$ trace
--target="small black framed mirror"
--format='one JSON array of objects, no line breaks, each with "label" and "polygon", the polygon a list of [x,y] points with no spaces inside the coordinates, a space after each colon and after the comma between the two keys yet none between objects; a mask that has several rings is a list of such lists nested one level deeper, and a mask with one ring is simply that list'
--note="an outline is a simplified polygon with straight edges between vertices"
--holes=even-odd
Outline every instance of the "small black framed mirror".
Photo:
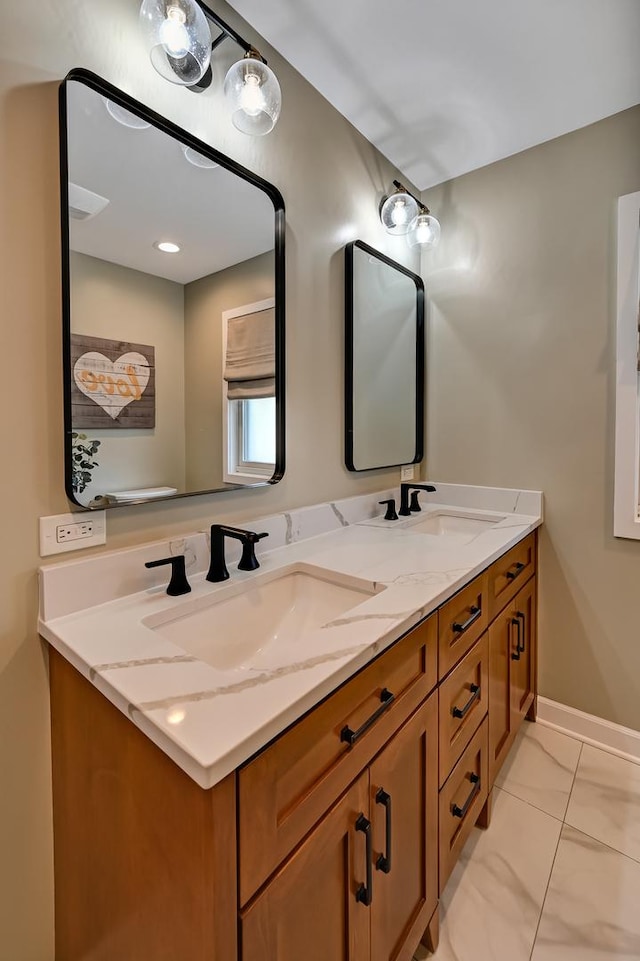
[{"label": "small black framed mirror", "polygon": [[345,247],[345,463],[350,471],[359,471],[419,463],[423,457],[425,336],[424,331],[424,284],[419,276],[362,241],[356,240]]},{"label": "small black framed mirror", "polygon": [[88,71],[76,69],[60,86],[60,111],[65,447],[65,484],[68,498],[87,510],[277,483],[285,469],[285,226],[283,198],[277,188]]}]

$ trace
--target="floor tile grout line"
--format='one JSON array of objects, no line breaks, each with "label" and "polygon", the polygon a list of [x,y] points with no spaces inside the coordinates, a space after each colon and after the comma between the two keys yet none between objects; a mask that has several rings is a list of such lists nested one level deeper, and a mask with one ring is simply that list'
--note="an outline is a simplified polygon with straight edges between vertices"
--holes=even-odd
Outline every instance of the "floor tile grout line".
[{"label": "floor tile grout line", "polygon": [[608,843],[580,828],[578,828],[568,822],[564,822],[563,826],[565,826],[575,832],[595,842],[615,854],[617,854],[637,864],[640,864],[640,858],[636,858],[631,855],[624,852]]},{"label": "floor tile grout line", "polygon": [[534,952],[542,918],[547,898],[555,864],[562,836],[562,832],[564,825],[563,821],[561,823],[558,838],[551,865],[543,898],[541,903],[540,910],[529,956],[529,961],[531,961]]},{"label": "floor tile grout line", "polygon": [[566,818],[568,811],[571,799],[572,794],[574,789],[578,771],[583,752],[584,746],[584,742],[582,742],[577,762],[567,800],[562,821],[566,824]]},{"label": "floor tile grout line", "polygon": [[563,818],[550,813],[546,810],[538,806],[531,801],[523,798],[502,786],[495,784],[494,787],[513,798],[526,804],[535,810],[563,824],[564,823]]},{"label": "floor tile grout line", "polygon": [[569,792],[565,809],[564,816],[561,820],[561,825],[557,842],[553,857],[545,891],[540,910],[535,932],[529,957],[529,961],[533,958],[540,927],[555,865],[565,823],[564,817],[566,816],[571,795],[575,782],[584,744],[584,742],[580,742],[581,744],[573,777],[571,787]]}]

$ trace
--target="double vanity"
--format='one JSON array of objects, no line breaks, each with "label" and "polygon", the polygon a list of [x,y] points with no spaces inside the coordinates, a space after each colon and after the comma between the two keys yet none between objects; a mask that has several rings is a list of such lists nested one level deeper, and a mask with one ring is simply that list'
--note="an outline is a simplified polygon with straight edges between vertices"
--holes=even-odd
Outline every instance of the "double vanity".
[{"label": "double vanity", "polygon": [[[492,785],[524,716],[535,717],[536,637],[536,530],[543,518],[540,493],[437,484],[437,492],[421,495],[422,511],[396,521],[385,520],[378,502],[397,493],[387,491],[250,522],[252,530],[270,535],[258,545],[259,571],[238,572],[239,544],[226,548],[231,579],[216,585],[205,580],[210,551],[204,534],[46,567],[41,570],[41,633],[51,646],[51,666],[57,958],[249,961],[410,959],[420,942],[435,950],[439,896],[474,823],[489,825]],[[181,597],[166,596],[167,571],[144,566],[166,555],[184,554],[191,592]]]}]

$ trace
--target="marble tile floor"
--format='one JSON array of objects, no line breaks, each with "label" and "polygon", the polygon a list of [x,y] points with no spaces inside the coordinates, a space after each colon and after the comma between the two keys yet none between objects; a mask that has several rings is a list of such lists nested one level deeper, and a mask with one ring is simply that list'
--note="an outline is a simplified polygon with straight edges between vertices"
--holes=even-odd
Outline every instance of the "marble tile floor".
[{"label": "marble tile floor", "polygon": [[432,957],[438,961],[640,961],[640,766],[538,724],[525,723],[509,758],[496,782],[492,823],[488,832],[475,828],[442,895],[440,945],[434,957],[420,947],[414,961]]}]

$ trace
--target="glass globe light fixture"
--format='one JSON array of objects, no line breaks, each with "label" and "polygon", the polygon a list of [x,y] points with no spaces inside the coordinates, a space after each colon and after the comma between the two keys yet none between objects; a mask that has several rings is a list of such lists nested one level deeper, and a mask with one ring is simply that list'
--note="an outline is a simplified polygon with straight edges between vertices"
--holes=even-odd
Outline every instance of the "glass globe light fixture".
[{"label": "glass globe light fixture", "polygon": [[211,56],[211,33],[208,22],[200,6],[193,0],[143,0],[140,10],[140,20],[146,35],[152,65],[163,78],[173,83],[188,86],[196,84],[201,80],[209,68]]},{"label": "glass globe light fixture", "polygon": [[432,248],[438,245],[440,238],[441,229],[439,221],[429,213],[428,208],[422,208],[412,222],[409,229],[407,240],[410,247]]},{"label": "glass globe light fixture", "polygon": [[407,234],[412,223],[419,213],[418,202],[400,186],[393,193],[384,200],[380,210],[380,220],[389,234],[396,235],[403,235]]},{"label": "glass globe light fixture", "polygon": [[281,106],[281,92],[279,83],[275,75],[255,50],[250,49],[244,58],[236,63],[229,69],[224,82],[224,93],[231,110],[231,121],[237,129],[246,134],[259,136],[269,133],[274,127],[279,117]]}]

